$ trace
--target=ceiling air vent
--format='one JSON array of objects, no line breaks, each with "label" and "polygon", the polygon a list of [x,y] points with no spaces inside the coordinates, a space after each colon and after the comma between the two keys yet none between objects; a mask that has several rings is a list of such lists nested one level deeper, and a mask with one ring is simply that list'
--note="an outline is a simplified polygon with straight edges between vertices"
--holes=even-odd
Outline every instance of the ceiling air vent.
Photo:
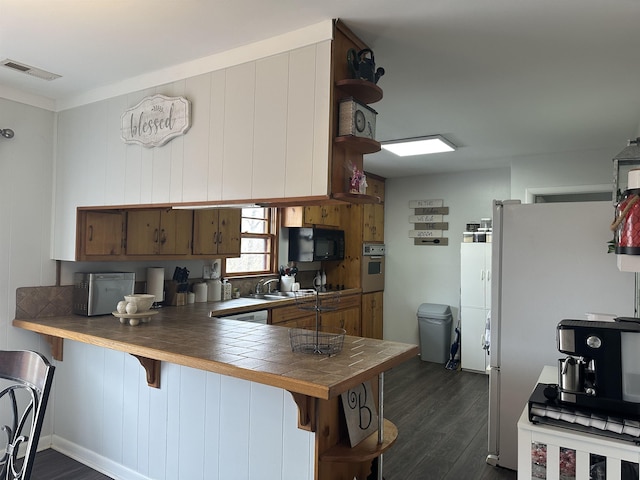
[{"label": "ceiling air vent", "polygon": [[9,59],[5,59],[0,61],[0,65],[18,72],[24,73],[41,79],[49,81],[54,80],[61,77],[61,75],[56,74],[24,64]]}]

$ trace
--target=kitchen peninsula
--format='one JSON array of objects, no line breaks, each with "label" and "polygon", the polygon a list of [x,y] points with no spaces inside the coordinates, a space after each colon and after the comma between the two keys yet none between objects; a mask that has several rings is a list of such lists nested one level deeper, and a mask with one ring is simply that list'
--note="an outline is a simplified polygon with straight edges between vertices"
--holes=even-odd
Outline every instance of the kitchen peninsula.
[{"label": "kitchen peninsula", "polygon": [[358,337],[346,336],[342,352],[331,357],[291,352],[287,328],[220,318],[206,318],[212,306],[202,303],[178,307],[165,307],[147,323],[136,326],[123,325],[114,317],[91,317],[68,316],[13,320],[13,326],[46,335],[53,349],[54,359],[63,360],[63,343],[65,339],[127,353],[135,356],[146,370],[148,384],[160,387],[160,363],[166,362],[287,390],[291,393],[298,407],[298,426],[315,434],[314,479],[366,479],[371,461],[394,443],[397,431],[390,422],[385,422],[385,437],[382,444],[368,439],[353,449],[349,448],[339,404],[340,394],[366,381],[371,381],[376,391],[378,375],[417,355],[418,346]]}]

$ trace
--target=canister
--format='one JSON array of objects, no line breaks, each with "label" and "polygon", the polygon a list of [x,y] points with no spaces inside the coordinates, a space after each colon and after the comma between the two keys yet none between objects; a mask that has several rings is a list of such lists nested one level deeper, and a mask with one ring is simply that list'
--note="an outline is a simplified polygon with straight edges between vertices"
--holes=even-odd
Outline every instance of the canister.
[{"label": "canister", "polygon": [[628,183],[629,189],[625,190],[622,197],[616,207],[616,220],[611,228],[615,228],[616,243],[615,250],[616,254],[621,254],[640,255],[640,169],[632,169],[628,175]]},{"label": "canister", "polygon": [[230,300],[232,297],[232,285],[225,279],[223,283],[222,284],[222,300]]},{"label": "canister", "polygon": [[203,282],[199,282],[201,283],[195,283],[193,286],[193,291],[195,295],[195,301],[196,303],[205,302],[207,301],[207,284]]},{"label": "canister", "polygon": [[208,301],[220,301],[222,298],[222,283],[219,279],[207,280],[208,292],[207,297]]},{"label": "canister", "polygon": [[464,232],[463,233],[463,243],[472,243],[474,240],[474,232],[472,231],[466,231]]}]

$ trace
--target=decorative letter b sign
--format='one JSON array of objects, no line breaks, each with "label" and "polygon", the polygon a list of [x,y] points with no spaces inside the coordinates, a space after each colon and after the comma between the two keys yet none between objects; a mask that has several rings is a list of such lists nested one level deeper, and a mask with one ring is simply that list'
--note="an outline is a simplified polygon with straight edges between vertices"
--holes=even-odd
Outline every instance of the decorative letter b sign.
[{"label": "decorative letter b sign", "polygon": [[351,447],[352,448],[378,429],[378,418],[372,390],[371,382],[367,381],[349,390],[341,395]]},{"label": "decorative letter b sign", "polygon": [[140,103],[124,112],[121,118],[121,136],[124,142],[128,144],[134,143],[149,147],[162,146],[177,136],[185,134],[190,127],[191,122],[190,115],[190,103],[185,97],[169,97],[159,94],[144,98]]}]

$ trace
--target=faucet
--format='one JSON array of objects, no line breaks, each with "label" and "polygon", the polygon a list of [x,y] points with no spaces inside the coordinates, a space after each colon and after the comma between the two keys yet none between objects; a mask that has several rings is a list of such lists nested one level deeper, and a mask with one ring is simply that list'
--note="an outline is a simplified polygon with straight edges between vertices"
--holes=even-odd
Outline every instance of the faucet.
[{"label": "faucet", "polygon": [[271,278],[273,279],[266,280],[262,279],[256,284],[255,291],[256,294],[261,294],[263,293],[262,288],[265,286],[269,287],[268,288],[267,293],[271,293],[271,283],[279,281],[279,279],[277,278]]}]

